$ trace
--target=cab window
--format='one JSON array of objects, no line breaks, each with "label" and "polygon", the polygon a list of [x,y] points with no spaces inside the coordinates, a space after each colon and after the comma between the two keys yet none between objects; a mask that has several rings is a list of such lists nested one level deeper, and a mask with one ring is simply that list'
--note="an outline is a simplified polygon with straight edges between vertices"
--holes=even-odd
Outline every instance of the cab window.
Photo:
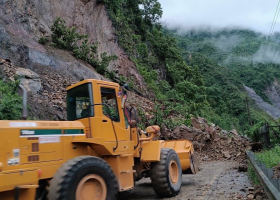
[{"label": "cab window", "polygon": [[67,119],[70,121],[88,117],[93,117],[94,115],[93,98],[92,91],[92,87],[91,83],[88,83],[81,85],[67,91]]},{"label": "cab window", "polygon": [[102,105],[103,113],[106,116],[112,120],[116,122],[118,122],[120,121],[118,107],[116,95],[115,89],[101,87],[101,93],[102,103],[107,105],[108,106]]}]

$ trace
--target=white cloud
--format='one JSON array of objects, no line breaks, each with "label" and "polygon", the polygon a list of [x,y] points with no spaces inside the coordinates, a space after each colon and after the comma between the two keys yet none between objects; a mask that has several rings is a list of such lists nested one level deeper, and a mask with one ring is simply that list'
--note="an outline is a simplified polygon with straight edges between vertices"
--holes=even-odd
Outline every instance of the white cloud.
[{"label": "white cloud", "polygon": [[[229,28],[234,27],[247,28],[267,34],[269,33],[270,29],[278,3],[278,0],[172,0],[174,1],[166,0],[159,0],[163,9],[163,14],[162,21],[167,23],[170,28],[180,27],[181,29],[186,30],[200,28],[211,28],[215,29],[220,28]],[[275,27],[274,31],[280,31],[280,13],[279,15],[278,21]]]}]

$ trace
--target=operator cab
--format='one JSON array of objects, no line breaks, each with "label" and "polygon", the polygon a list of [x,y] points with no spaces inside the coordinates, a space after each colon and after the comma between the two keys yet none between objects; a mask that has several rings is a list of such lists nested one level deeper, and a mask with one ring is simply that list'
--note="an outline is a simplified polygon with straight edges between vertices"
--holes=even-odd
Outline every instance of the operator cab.
[{"label": "operator cab", "polygon": [[[102,104],[102,113],[109,118],[116,122],[120,122],[120,117],[118,107],[116,92],[115,88],[101,87],[101,101],[98,105],[94,104],[92,83],[87,83],[80,85],[68,90],[67,93],[67,121],[73,121],[89,117],[94,117],[95,115],[94,110],[95,106]],[[121,94],[118,92],[118,96]]]},{"label": "operator cab", "polygon": [[128,120],[129,115],[125,115],[125,108],[124,104],[126,99],[126,91],[124,87],[120,87],[119,84],[100,80],[91,79],[87,79],[71,86],[67,88],[67,121],[73,121],[77,120],[82,122],[86,129],[86,133],[87,137],[91,138],[96,137],[104,138],[104,141],[110,141],[119,140],[126,141],[131,140],[129,127]]},{"label": "operator cab", "polygon": [[71,89],[67,91],[67,120],[70,121],[74,121],[82,118],[93,117],[94,117],[94,112],[93,99],[92,84],[90,83],[87,83],[80,85]]}]

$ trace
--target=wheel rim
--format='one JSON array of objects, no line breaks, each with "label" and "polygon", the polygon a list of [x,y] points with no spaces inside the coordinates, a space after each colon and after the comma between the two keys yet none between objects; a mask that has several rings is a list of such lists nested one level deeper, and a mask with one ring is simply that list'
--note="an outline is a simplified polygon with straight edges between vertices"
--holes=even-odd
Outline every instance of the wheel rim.
[{"label": "wheel rim", "polygon": [[171,161],[169,167],[169,175],[172,182],[172,183],[176,184],[178,182],[179,176],[179,171],[177,163],[175,161]]},{"label": "wheel rim", "polygon": [[98,175],[93,174],[86,176],[79,182],[76,192],[76,200],[104,200],[106,199],[107,189],[105,181]]}]

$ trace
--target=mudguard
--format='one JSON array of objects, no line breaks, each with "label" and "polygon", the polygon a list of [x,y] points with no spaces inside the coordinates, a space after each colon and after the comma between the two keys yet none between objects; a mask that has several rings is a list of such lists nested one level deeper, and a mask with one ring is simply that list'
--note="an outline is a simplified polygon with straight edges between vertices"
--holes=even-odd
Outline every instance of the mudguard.
[{"label": "mudguard", "polygon": [[142,146],[141,159],[142,162],[153,162],[160,161],[160,157],[162,145],[165,142],[161,140],[157,140],[159,141],[151,141],[143,142],[141,146]]}]

